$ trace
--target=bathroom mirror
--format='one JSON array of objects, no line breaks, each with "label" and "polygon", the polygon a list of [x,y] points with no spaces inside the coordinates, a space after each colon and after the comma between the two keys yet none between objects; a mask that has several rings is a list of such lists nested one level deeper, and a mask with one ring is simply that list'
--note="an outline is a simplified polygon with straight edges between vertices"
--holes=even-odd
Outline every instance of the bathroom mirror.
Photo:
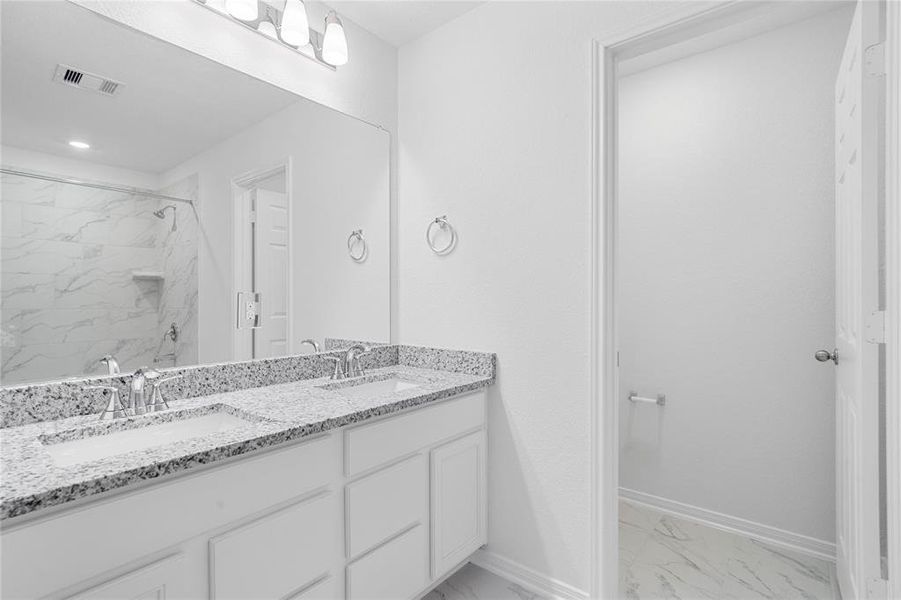
[{"label": "bathroom mirror", "polygon": [[71,2],[4,2],[2,16],[2,110],[0,114],[2,234],[0,253],[1,386],[106,373],[111,355],[124,373],[144,365],[160,368],[312,352],[314,342],[344,339],[388,342],[390,328],[389,136],[386,131],[307,100],[178,47],[124,27]]}]

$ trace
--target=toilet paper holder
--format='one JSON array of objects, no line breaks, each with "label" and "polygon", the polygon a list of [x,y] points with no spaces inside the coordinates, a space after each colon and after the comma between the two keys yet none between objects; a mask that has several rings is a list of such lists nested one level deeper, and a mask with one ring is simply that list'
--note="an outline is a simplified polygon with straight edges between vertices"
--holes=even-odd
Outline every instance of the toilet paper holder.
[{"label": "toilet paper holder", "polygon": [[666,398],[665,394],[658,394],[656,398],[652,398],[639,396],[637,392],[631,390],[628,397],[628,400],[634,403],[637,402],[657,404],[659,406],[665,406],[666,402]]}]

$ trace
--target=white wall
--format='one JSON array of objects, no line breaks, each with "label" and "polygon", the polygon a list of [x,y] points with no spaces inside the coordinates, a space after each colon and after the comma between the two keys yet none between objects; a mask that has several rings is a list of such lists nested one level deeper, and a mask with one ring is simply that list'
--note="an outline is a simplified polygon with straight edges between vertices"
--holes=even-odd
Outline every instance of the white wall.
[{"label": "white wall", "polygon": [[4,166],[38,172],[44,174],[59,175],[84,180],[153,190],[159,188],[159,178],[157,174],[102,165],[85,160],[74,159],[8,146],[0,146],[0,163]]},{"label": "white wall", "polygon": [[[321,104],[382,127],[394,138],[397,131],[398,49],[347,19],[343,18],[350,56],[348,64],[335,70],[325,68],[234,22],[190,0],[69,0],[110,19],[186,49]],[[327,7],[319,2],[306,2],[311,27],[321,32]],[[392,168],[390,173],[392,233],[396,226],[396,169]],[[392,235],[391,271],[393,296],[397,287],[396,236]],[[397,143],[391,142],[391,165],[397,165]],[[392,330],[397,328],[397,304],[392,302]]]},{"label": "white wall", "polygon": [[[395,131],[396,116],[397,52],[395,48],[349,21],[345,20],[350,58],[348,64],[335,70],[328,69],[190,0],[71,0],[106,17],[153,36],[322,104],[382,126],[390,131]],[[310,24],[321,32],[325,8],[317,3],[308,3]]]},{"label": "white wall", "polygon": [[[827,541],[834,540],[834,368],[814,361],[813,351],[830,347],[834,338],[833,85],[853,8],[838,10],[736,43],[625,77],[620,88],[621,453],[620,485],[628,488]],[[630,389],[648,397],[665,392],[668,406],[634,405],[625,399]]]},{"label": "white wall", "polygon": [[[399,206],[398,210],[399,336],[400,342],[495,351],[499,357],[498,383],[489,390],[489,550],[547,577],[587,591],[590,571],[590,393],[589,384],[590,324],[591,42],[676,11],[701,10],[710,4],[627,2],[489,2],[400,49],[399,85]],[[429,220],[445,212],[460,234],[456,252],[439,258],[426,247],[423,235]]]},{"label": "white wall", "polygon": [[[310,337],[321,341],[327,336],[343,338],[387,341],[390,335],[390,294],[389,135],[384,131],[312,102],[301,100],[163,175],[164,182],[177,181],[196,172],[199,177],[199,361],[203,363],[232,360],[234,310],[233,283],[234,265],[234,241],[232,235],[233,197],[232,180],[251,172],[275,167],[290,159],[291,169],[294,305],[294,342]],[[357,264],[348,257],[346,239],[354,229],[363,229],[371,251],[365,262]]]}]

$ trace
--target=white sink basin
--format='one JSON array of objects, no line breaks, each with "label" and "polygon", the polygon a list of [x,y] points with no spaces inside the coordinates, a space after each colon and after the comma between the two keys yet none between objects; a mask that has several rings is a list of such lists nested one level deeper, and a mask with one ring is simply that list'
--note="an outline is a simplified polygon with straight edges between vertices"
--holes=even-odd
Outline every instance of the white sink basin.
[{"label": "white sink basin", "polygon": [[44,442],[44,448],[50,455],[57,466],[68,466],[110,457],[133,451],[156,447],[200,437],[213,433],[224,432],[251,422],[223,411],[218,411],[210,414],[188,417],[120,430],[104,431],[76,439],[54,442],[51,435]]},{"label": "white sink basin", "polygon": [[364,382],[358,384],[335,388],[334,391],[338,392],[344,395],[356,397],[365,396],[373,396],[408,390],[419,387],[418,383],[411,382],[398,377],[391,377],[386,379]]}]

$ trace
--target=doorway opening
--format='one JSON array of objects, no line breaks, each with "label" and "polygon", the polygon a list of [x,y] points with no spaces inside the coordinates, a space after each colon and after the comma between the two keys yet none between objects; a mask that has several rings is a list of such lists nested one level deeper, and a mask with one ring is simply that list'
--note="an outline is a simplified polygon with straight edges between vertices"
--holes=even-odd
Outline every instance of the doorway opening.
[{"label": "doorway opening", "polygon": [[[886,597],[886,476],[878,442],[886,427],[878,364],[886,339],[875,331],[888,308],[870,288],[885,260],[869,242],[884,238],[883,198],[872,185],[886,165],[873,129],[883,96],[867,80],[868,48],[879,42],[863,5],[885,9],[876,3],[729,5],[596,45],[595,138],[596,173],[594,338],[596,558],[592,597],[658,598],[674,592],[685,597],[791,597],[803,588],[816,597],[836,597],[838,580],[846,597]],[[839,366],[832,360],[851,329],[853,342]],[[849,200],[842,175],[860,196]],[[856,133],[857,152],[842,147]],[[851,378],[857,383],[850,393],[840,386]],[[735,569],[756,564],[748,573]]]},{"label": "doorway opening", "polygon": [[234,361],[285,356],[293,351],[290,310],[291,302],[291,202],[289,180],[289,165],[285,163],[241,176],[233,181],[234,265],[234,295],[236,306],[236,323],[234,339]]}]

